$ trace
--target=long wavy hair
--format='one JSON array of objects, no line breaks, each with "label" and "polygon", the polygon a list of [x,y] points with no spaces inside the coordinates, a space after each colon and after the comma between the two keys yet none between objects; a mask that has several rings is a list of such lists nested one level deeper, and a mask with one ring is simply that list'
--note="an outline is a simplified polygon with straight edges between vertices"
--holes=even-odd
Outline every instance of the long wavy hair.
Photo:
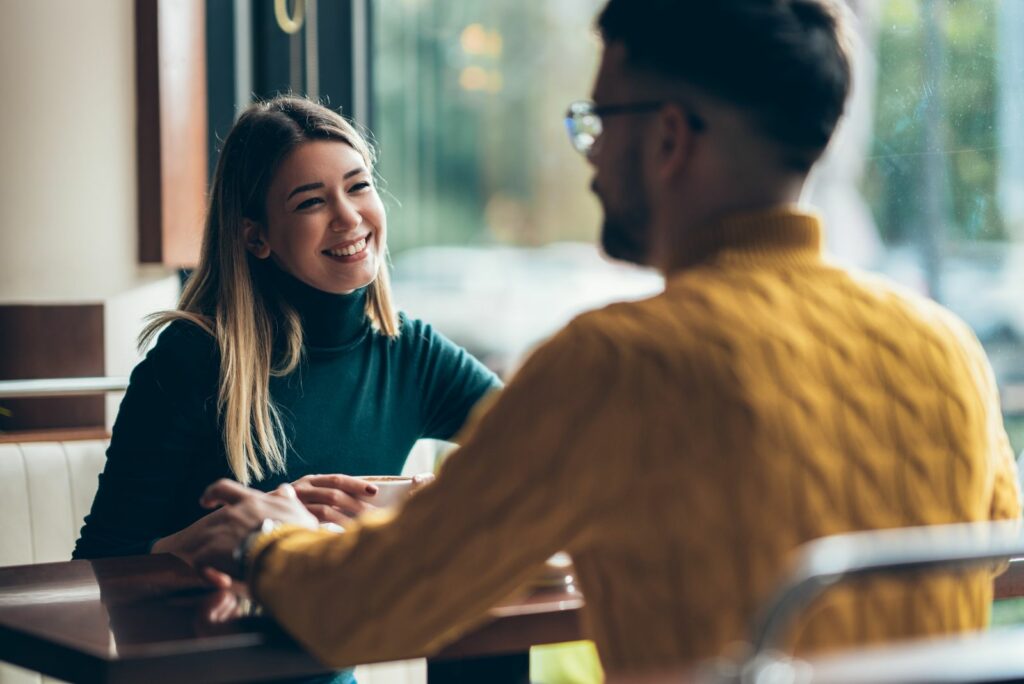
[{"label": "long wavy hair", "polygon": [[[298,314],[266,281],[265,271],[247,251],[242,219],[265,223],[267,190],[280,164],[297,146],[309,141],[332,140],[345,143],[358,152],[372,173],[375,159],[374,149],[349,121],[328,108],[299,97],[283,96],[254,104],[243,112],[224,142],[212,184],[199,265],[185,286],[176,310],[154,313],[139,339],[143,349],[162,327],[177,320],[190,321],[215,338],[219,348],[220,362],[217,405],[227,462],[235,478],[244,485],[285,470],[287,445],[281,417],[269,394],[269,377],[291,373],[302,359],[303,333]],[[367,290],[366,313],[377,332],[395,338],[400,325],[392,301],[385,249],[378,272]]]}]

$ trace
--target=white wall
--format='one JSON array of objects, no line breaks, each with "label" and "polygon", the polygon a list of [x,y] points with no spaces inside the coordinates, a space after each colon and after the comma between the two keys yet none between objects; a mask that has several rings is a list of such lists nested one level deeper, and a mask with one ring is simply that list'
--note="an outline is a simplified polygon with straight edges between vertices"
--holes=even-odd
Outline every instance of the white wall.
[{"label": "white wall", "polygon": [[3,2],[0,26],[0,282],[0,303],[52,301],[76,302],[101,300],[167,274],[161,267],[139,267],[136,262],[137,236],[134,52],[134,3],[129,0],[33,0]]}]

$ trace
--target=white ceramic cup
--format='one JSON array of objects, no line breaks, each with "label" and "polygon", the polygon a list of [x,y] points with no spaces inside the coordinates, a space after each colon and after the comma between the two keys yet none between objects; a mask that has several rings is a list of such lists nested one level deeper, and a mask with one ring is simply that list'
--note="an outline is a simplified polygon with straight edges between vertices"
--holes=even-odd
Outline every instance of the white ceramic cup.
[{"label": "white ceramic cup", "polygon": [[379,508],[386,508],[394,506],[404,501],[412,492],[414,488],[414,477],[400,476],[387,476],[371,475],[369,476],[359,476],[359,478],[375,485],[378,489],[376,494],[367,498],[367,502]]}]

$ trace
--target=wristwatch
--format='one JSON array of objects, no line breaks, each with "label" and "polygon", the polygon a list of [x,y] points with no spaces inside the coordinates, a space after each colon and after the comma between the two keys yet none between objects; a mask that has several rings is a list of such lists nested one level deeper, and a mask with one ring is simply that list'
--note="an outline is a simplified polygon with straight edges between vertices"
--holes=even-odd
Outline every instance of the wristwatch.
[{"label": "wristwatch", "polygon": [[246,562],[249,551],[257,538],[272,531],[281,525],[280,521],[269,518],[264,518],[259,526],[244,537],[232,552],[232,557],[238,569],[238,577],[244,580],[246,573]]}]

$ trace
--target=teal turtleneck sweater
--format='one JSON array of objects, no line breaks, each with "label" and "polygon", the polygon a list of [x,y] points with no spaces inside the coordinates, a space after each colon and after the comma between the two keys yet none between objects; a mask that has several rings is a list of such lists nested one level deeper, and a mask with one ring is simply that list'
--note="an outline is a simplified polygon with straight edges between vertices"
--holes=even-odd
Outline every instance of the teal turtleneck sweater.
[{"label": "teal turtleneck sweater", "polygon": [[[365,313],[366,289],[340,296],[319,291],[268,265],[271,283],[301,315],[305,345],[302,363],[291,375],[270,378],[270,394],[283,418],[288,445],[286,473],[276,473],[252,486],[267,490],[309,474],[340,473],[356,475],[400,473],[413,443],[420,438],[450,439],[462,426],[470,410],[485,393],[500,386],[500,380],[475,359],[425,323],[400,316],[400,336],[393,340],[373,330]],[[174,322],[160,336],[155,346],[134,370],[115,423],[98,491],[74,551],[75,559],[147,553],[156,540],[187,527],[207,513],[197,502],[205,487],[220,477],[230,477],[217,415],[218,348],[214,339],[190,322]]]}]

